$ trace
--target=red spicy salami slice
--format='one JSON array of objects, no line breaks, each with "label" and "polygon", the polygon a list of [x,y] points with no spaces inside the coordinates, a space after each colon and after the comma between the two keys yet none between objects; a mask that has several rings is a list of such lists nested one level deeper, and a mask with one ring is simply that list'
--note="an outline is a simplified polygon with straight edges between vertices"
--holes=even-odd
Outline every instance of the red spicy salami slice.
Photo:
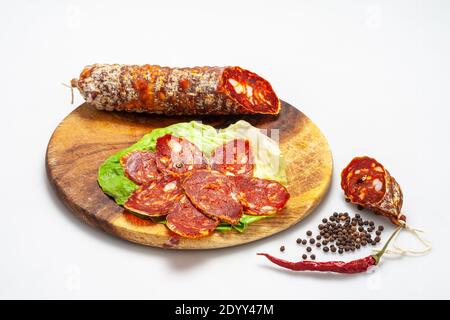
[{"label": "red spicy salami slice", "polygon": [[234,184],[227,176],[215,171],[198,170],[193,172],[182,182],[182,186],[186,194],[194,206],[207,216],[220,219],[231,224],[237,224],[242,215],[242,207],[239,202]]},{"label": "red spicy salami slice", "polygon": [[378,214],[386,216],[395,224],[400,224],[399,220],[405,221],[407,218],[400,213],[403,201],[403,196],[400,187],[396,181],[382,165],[374,159],[369,157],[355,157],[341,173],[341,186],[344,191],[346,197],[353,203],[373,211]]},{"label": "red spicy salami slice", "polygon": [[277,181],[251,177],[239,176],[234,178],[235,184],[238,190],[240,201],[244,208],[245,213],[252,215],[263,216],[272,215],[282,210],[285,206],[290,197],[290,195],[286,188]]},{"label": "red spicy salami slice", "polygon": [[178,178],[171,176],[167,176],[153,181],[146,185],[140,187],[139,189],[135,190],[125,204],[124,207],[131,212],[148,217],[154,217],[167,215],[182,194],[182,191],[180,187],[180,183]]},{"label": "red spicy salami slice", "polygon": [[156,147],[157,159],[157,165],[161,172],[178,175],[182,175],[189,171],[196,169],[204,169],[208,167],[207,162],[202,153],[195,145],[186,139],[177,137],[167,134],[157,139]]},{"label": "red spicy salami slice", "polygon": [[211,155],[211,165],[213,170],[216,170],[226,175],[234,176],[241,175],[247,175],[252,176],[254,167],[253,155],[250,149],[250,144],[248,140],[240,139],[235,139],[215,149]]},{"label": "red spicy salami slice", "polygon": [[194,207],[187,197],[183,196],[167,216],[166,218],[167,222],[165,226],[173,232],[183,237],[190,238],[201,238],[209,235],[214,231],[220,221],[217,219],[210,218],[201,213],[198,209]]},{"label": "red spicy salami slice", "polygon": [[142,185],[150,182],[160,176],[160,174],[157,169],[155,153],[146,151],[133,151],[123,156],[120,160],[125,172],[126,176],[137,184]]}]

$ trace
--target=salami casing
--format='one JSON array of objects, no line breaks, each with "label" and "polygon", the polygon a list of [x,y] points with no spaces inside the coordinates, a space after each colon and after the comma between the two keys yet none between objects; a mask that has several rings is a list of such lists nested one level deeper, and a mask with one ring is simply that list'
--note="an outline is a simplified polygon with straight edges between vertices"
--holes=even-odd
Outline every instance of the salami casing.
[{"label": "salami casing", "polygon": [[405,216],[401,214],[401,210],[403,202],[403,197],[401,189],[397,182],[381,164],[374,159],[369,157],[356,157],[344,168],[341,174],[341,186],[344,191],[345,195],[352,203],[357,204],[374,212],[388,217],[393,223],[398,224],[402,221],[406,220]]},{"label": "salami casing", "polygon": [[156,146],[156,159],[159,170],[165,173],[177,175],[182,175],[189,171],[197,169],[204,169],[208,168],[208,163],[202,152],[192,143],[186,139],[173,136],[174,135],[167,134],[157,139]]},{"label": "salami casing", "polygon": [[142,112],[172,115],[234,114],[279,114],[280,102],[269,82],[254,73],[239,67],[211,67],[173,68],[149,65],[94,64],[84,68],[79,78],[71,81],[72,87],[76,87],[87,102],[102,110],[108,110]]},{"label": "salami casing", "polygon": [[242,207],[239,202],[234,184],[227,176],[215,171],[201,170],[194,171],[183,180],[182,186],[186,194],[194,206],[207,216],[221,220],[234,225],[238,223],[242,215]]},{"label": "salami casing", "polygon": [[125,175],[134,182],[139,185],[149,183],[155,179],[160,177],[160,174],[157,169],[155,153],[146,151],[133,151],[123,156],[120,161],[124,169]]},{"label": "salami casing", "polygon": [[183,196],[166,217],[167,222],[166,225],[171,231],[185,238],[201,238],[210,235],[215,229],[219,223],[219,220],[210,218],[201,213],[198,209],[194,207],[187,197]]},{"label": "salami casing", "polygon": [[282,210],[285,206],[290,197],[290,195],[286,188],[277,181],[257,178],[256,177],[237,176],[234,179],[239,195],[240,203],[243,205],[245,213],[252,215],[263,216],[272,215]]},{"label": "salami casing", "polygon": [[127,201],[124,206],[127,210],[145,217],[155,217],[167,215],[173,207],[178,199],[182,196],[182,191],[180,187],[180,182],[178,178],[173,176],[165,176],[165,177],[155,180],[148,184],[142,186],[138,189],[134,191]]},{"label": "salami casing", "polygon": [[250,149],[250,144],[248,140],[240,139],[235,139],[215,149],[211,155],[211,165],[212,169],[220,172],[226,175],[234,176],[243,175],[247,175],[252,176],[254,167],[253,155]]}]

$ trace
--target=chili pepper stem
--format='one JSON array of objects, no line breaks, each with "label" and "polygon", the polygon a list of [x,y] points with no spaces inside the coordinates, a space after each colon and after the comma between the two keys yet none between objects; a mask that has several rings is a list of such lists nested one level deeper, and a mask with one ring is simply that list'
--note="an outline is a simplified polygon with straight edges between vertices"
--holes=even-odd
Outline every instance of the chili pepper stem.
[{"label": "chili pepper stem", "polygon": [[401,231],[400,230],[404,228],[404,227],[405,226],[402,225],[398,226],[388,239],[384,246],[383,247],[379,252],[374,255],[371,256],[375,259],[375,264],[376,266],[379,262],[383,254],[384,254],[388,247],[390,243],[397,233]]}]

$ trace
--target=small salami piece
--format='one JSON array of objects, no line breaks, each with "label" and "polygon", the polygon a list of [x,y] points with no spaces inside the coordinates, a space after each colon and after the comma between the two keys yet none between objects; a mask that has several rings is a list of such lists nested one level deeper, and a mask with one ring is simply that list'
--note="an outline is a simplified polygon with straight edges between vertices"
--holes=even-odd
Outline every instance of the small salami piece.
[{"label": "small salami piece", "polygon": [[290,197],[290,195],[286,188],[277,181],[251,177],[239,176],[234,178],[235,184],[238,190],[240,201],[244,208],[245,213],[250,215],[267,216],[275,214],[283,209]]},{"label": "small salami piece", "polygon": [[123,207],[132,212],[147,217],[153,217],[164,216],[168,214],[182,194],[182,192],[179,179],[173,176],[167,176],[157,180],[154,180],[150,183],[141,187],[133,192],[132,194]]},{"label": "small salami piece", "polygon": [[226,175],[234,176],[241,175],[246,175],[253,176],[254,165],[253,156],[250,148],[250,144],[248,140],[240,139],[235,139],[215,149],[211,155],[211,165],[213,170],[216,170]]},{"label": "small salami piece", "polygon": [[218,115],[235,114],[279,114],[281,103],[268,81],[250,71],[237,67],[210,67],[176,68],[163,67],[156,65],[144,65],[94,64],[84,68],[79,77],[71,81],[71,86],[76,87],[87,102],[100,110],[117,111],[142,112],[170,115],[199,115],[214,114]]},{"label": "small salami piece", "polygon": [[405,216],[401,214],[401,210],[403,202],[403,196],[400,187],[396,181],[382,165],[374,159],[366,156],[364,157],[357,157],[353,159],[341,173],[341,186],[344,191],[346,197],[353,203],[368,209],[378,214],[386,216],[395,224],[399,225],[401,222],[406,220]]},{"label": "small salami piece", "polygon": [[125,172],[125,175],[134,182],[139,185],[149,183],[153,180],[160,177],[160,174],[157,169],[155,153],[146,151],[133,151],[123,156],[120,160]]},{"label": "small salami piece", "polygon": [[207,160],[204,157],[202,152],[192,143],[186,139],[173,136],[174,135],[167,134],[157,139],[156,146],[156,151],[157,155],[156,158],[158,167],[161,172],[178,175],[182,175],[189,171],[197,169],[204,169],[208,168]]},{"label": "small salami piece", "polygon": [[228,177],[216,171],[199,170],[193,172],[182,182],[182,186],[186,194],[196,208],[209,217],[216,218],[231,224],[237,224],[242,215],[242,207],[239,202],[234,184]]},{"label": "small salami piece", "polygon": [[196,208],[192,204],[187,197],[183,196],[167,216],[166,218],[167,222],[165,226],[173,232],[185,238],[201,238],[210,235],[215,229],[219,223],[218,219],[209,218],[203,214]]}]

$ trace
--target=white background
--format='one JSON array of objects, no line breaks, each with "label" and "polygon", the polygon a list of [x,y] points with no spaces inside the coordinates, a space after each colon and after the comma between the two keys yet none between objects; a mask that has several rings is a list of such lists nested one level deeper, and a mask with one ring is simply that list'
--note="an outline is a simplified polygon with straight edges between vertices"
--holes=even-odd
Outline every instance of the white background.
[{"label": "white background", "polygon": [[[450,253],[448,242],[450,213],[448,206],[449,193],[450,23],[450,1],[236,1],[123,1],[9,1],[2,4],[0,11],[0,84],[1,190],[2,202],[0,227],[0,298],[133,298],[142,299],[189,298],[307,299],[312,298],[344,299],[389,298],[449,298],[450,274]],[[60,83],[71,81],[87,63],[142,63],[176,66],[215,65],[239,65],[258,73],[270,81],[280,97],[301,109],[318,125],[327,137],[333,151],[335,170],[330,191],[323,202],[311,216],[288,231],[252,244],[223,250],[188,252],[162,250],[129,243],[88,227],[72,215],[61,203],[48,184],[44,168],[44,159],[47,142],[58,123],[83,100],[77,94],[74,106],[70,105],[70,91]],[[375,273],[350,276],[287,272],[271,265],[254,253],[264,251],[297,261],[303,252],[295,243],[295,239],[317,224],[322,217],[336,211],[357,211],[344,202],[339,185],[339,172],[352,157],[363,154],[374,156],[385,165],[401,184],[405,195],[404,210],[411,224],[425,230],[435,249],[427,256],[387,259]],[[419,246],[405,233],[400,241],[407,246]],[[343,259],[361,257],[371,253],[367,248]],[[283,255],[277,250],[282,243],[288,248]],[[319,259],[333,259],[329,255],[319,255]],[[389,226],[387,219],[375,219]]]}]

